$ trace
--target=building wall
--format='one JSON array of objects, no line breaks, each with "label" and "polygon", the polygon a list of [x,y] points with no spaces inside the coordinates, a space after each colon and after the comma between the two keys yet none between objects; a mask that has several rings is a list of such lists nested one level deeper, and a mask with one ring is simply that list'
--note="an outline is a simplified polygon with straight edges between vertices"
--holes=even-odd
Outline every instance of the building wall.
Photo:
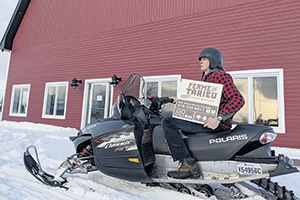
[{"label": "building wall", "polygon": [[136,26],[153,23],[165,20],[189,16],[197,13],[208,12],[214,10],[221,10],[227,7],[233,7],[242,4],[260,1],[258,0],[215,0],[211,1],[203,0],[118,0],[91,0],[83,2],[80,0],[62,0],[42,1],[33,0],[30,4],[28,12],[26,14],[26,18],[22,23],[22,34],[23,40],[14,41],[14,49],[38,45],[60,41],[73,38],[83,37]]},{"label": "building wall", "polygon": [[[80,128],[84,84],[76,89],[69,88],[66,120],[50,119],[41,119],[45,84],[49,82],[70,81],[75,77],[82,80],[89,79],[108,78],[115,74],[125,80],[132,73],[138,73],[144,76],[159,75],[182,74],[182,78],[198,80],[201,72],[197,59],[201,50],[208,47],[218,48],[224,55],[224,66],[227,71],[278,68],[284,68],[285,111],[286,117],[286,134],[280,134],[274,144],[289,147],[299,147],[300,135],[297,124],[300,120],[300,109],[297,104],[300,97],[299,88],[300,64],[300,1],[296,0],[277,1],[269,0],[232,0],[228,1],[220,0],[205,1],[193,0],[187,1],[181,0],[143,0],[116,0],[108,1],[92,0],[84,2],[77,0],[60,0],[44,1],[32,0],[26,14],[15,38],[11,57],[3,115],[3,120],[25,121]],[[13,84],[31,84],[27,118],[8,116]],[[115,96],[119,93],[122,83],[115,88]]]}]

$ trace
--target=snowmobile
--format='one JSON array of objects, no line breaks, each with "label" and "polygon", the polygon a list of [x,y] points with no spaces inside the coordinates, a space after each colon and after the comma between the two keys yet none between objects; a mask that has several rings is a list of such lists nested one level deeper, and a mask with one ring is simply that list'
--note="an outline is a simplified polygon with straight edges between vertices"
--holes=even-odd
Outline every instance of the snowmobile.
[{"label": "snowmobile", "polygon": [[197,160],[201,173],[200,178],[176,179],[167,177],[167,172],[178,168],[179,163],[173,161],[161,127],[161,121],[163,116],[171,114],[163,109],[174,100],[167,97],[154,97],[146,98],[147,89],[143,78],[137,74],[132,74],[125,83],[112,109],[112,117],[88,125],[79,131],[77,135],[70,138],[76,148],[76,153],[65,160],[58,168],[54,176],[43,171],[38,158],[37,149],[33,146],[29,146],[24,153],[24,163],[27,169],[36,179],[49,186],[66,188],[67,179],[63,177],[65,173],[86,173],[97,170],[109,176],[125,180],[145,183],[150,186],[161,186],[182,192],[196,195],[202,193],[209,197],[216,194],[211,185],[216,183],[230,188],[231,198],[240,198],[247,197],[236,187],[232,187],[236,183],[248,181],[254,183],[275,196],[284,199],[297,199],[292,191],[287,190],[267,178],[299,171],[290,158],[281,154],[276,156],[274,151],[270,149],[271,143],[276,138],[276,134],[272,128],[264,126],[247,124],[239,124],[231,130],[219,132],[214,134],[204,133],[190,134],[182,131],[182,136],[192,156]]}]

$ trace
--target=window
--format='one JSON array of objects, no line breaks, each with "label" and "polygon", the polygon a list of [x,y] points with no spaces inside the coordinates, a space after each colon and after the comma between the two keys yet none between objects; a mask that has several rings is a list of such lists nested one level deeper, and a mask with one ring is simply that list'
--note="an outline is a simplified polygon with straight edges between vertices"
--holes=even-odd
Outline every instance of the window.
[{"label": "window", "polygon": [[235,84],[244,97],[245,101],[244,107],[237,113],[233,119],[235,123],[242,123],[259,124],[263,125],[270,126],[278,133],[285,133],[284,106],[283,78],[283,69],[268,69],[266,70],[253,70],[243,71],[229,72],[232,76],[234,80]]},{"label": "window", "polygon": [[88,124],[95,122],[95,121],[100,119],[107,118],[111,115],[110,111],[111,111],[112,102],[113,98],[113,86],[108,82],[111,82],[111,78],[107,78],[103,79],[86,79],[85,82],[83,98],[82,110],[81,127],[82,128],[86,126]]},{"label": "window", "polygon": [[18,116],[25,117],[27,116],[28,102],[29,96],[30,86],[29,84],[27,85],[14,85],[12,90],[12,94],[10,108],[10,116]]},{"label": "window", "polygon": [[58,83],[46,83],[45,93],[44,98],[43,113],[42,117],[45,118],[65,119],[65,115],[67,98],[68,82],[60,82]]},{"label": "window", "polygon": [[146,93],[147,97],[151,97],[153,95],[160,97],[165,97],[167,96],[172,97],[176,97],[179,89],[181,77],[181,75],[171,75],[167,76],[158,76],[148,77],[144,77],[146,84],[145,82]]}]

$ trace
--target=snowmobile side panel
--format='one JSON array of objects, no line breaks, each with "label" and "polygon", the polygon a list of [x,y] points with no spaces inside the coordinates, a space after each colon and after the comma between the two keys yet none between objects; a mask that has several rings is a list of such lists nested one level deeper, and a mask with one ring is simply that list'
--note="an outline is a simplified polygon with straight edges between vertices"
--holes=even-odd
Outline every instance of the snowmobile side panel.
[{"label": "snowmobile side panel", "polygon": [[[235,129],[230,132],[211,133],[203,136],[197,137],[197,134],[186,139],[184,139],[193,157],[200,161],[208,161],[212,159],[216,160],[226,160],[230,159],[238,152],[243,148],[245,149],[243,153],[247,153],[251,151],[251,148],[245,148],[246,144],[250,143],[251,145],[251,140],[256,141],[257,143],[257,139],[252,139],[259,137],[265,131],[270,129],[268,128],[264,128],[260,126],[246,125],[238,125]],[[255,145],[256,149],[258,147]]]},{"label": "snowmobile side panel", "polygon": [[[250,156],[255,157],[253,156],[265,157],[269,157],[274,156],[271,151],[270,146],[271,144],[269,143],[265,145],[261,146],[259,145],[262,145],[258,142],[255,143],[253,142],[245,145],[240,151],[236,153],[236,157],[239,156],[246,156],[244,157]],[[255,150],[252,150],[253,149]]]},{"label": "snowmobile side panel", "polygon": [[[213,157],[215,161],[216,160],[226,160],[230,159],[235,155],[242,155],[247,154],[252,156],[257,154],[265,156],[271,156],[271,153],[267,145],[264,147],[258,142],[259,138],[264,131],[273,131],[272,128],[254,125],[242,125],[238,125],[234,130],[230,131],[226,131],[215,133],[202,133],[190,134],[184,133],[183,137],[192,156],[199,161],[210,161]],[[153,132],[153,146],[155,153],[170,155],[169,151],[161,126],[156,126]],[[258,152],[251,152],[256,150],[256,148]],[[209,154],[207,153],[209,150]]]},{"label": "snowmobile side panel", "polygon": [[[93,148],[95,160],[95,164],[98,169],[102,172],[108,175],[123,179],[132,181],[145,180],[150,180],[146,172],[145,172],[143,160],[140,153],[140,143],[136,143],[136,141],[140,141],[141,139],[138,140],[137,137],[139,138],[142,133],[139,132],[133,124],[127,124],[121,121],[112,120],[113,124],[117,124],[119,129],[105,133],[102,132],[97,136],[93,138]],[[100,125],[93,130],[99,130]],[[93,135],[97,135],[94,132]]]},{"label": "snowmobile side panel", "polygon": [[92,138],[98,136],[119,130],[123,129],[125,127],[130,126],[130,124],[128,124],[121,120],[117,119],[110,118],[91,124],[90,124],[86,127],[85,127],[78,132],[77,136],[71,137],[70,138],[70,139],[74,144],[77,153],[81,152],[82,149],[89,144],[92,143]]},{"label": "snowmobile side panel", "polygon": [[153,147],[154,151],[156,154],[160,154],[171,155],[170,152],[169,148],[164,135],[161,126],[156,126],[153,130],[152,141],[153,139]]}]

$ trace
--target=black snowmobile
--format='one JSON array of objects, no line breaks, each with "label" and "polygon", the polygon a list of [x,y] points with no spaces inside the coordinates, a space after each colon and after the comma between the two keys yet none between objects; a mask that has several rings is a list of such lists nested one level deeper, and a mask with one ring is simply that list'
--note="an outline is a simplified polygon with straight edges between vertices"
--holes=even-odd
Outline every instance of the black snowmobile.
[{"label": "black snowmobile", "polygon": [[217,192],[210,186],[214,184],[220,184],[227,187],[231,198],[241,198],[246,197],[234,184],[240,182],[246,182],[254,183],[278,198],[287,199],[297,199],[292,192],[272,182],[267,178],[289,173],[299,172],[297,168],[292,166],[293,162],[288,156],[281,155],[275,156],[275,152],[270,149],[271,142],[276,138],[276,133],[269,127],[245,124],[239,124],[234,129],[213,134],[203,133],[192,134],[181,132],[192,156],[196,159],[201,170],[201,177],[196,179],[174,179],[167,177],[167,172],[178,168],[178,162],[174,162],[171,156],[161,128],[161,120],[164,114],[169,114],[163,111],[163,106],[173,101],[166,97],[159,97],[143,98],[146,92],[144,79],[139,74],[132,74],[125,83],[113,108],[113,117],[88,125],[78,132],[77,136],[69,138],[75,144],[76,154],[69,157],[60,165],[54,176],[43,171],[38,158],[36,148],[32,146],[28,147],[24,154],[24,162],[27,169],[33,176],[46,185],[66,188],[67,179],[62,176],[66,173],[86,173],[97,170],[109,176],[130,181],[141,182],[151,186],[161,186],[196,195],[202,193],[209,197]]}]

